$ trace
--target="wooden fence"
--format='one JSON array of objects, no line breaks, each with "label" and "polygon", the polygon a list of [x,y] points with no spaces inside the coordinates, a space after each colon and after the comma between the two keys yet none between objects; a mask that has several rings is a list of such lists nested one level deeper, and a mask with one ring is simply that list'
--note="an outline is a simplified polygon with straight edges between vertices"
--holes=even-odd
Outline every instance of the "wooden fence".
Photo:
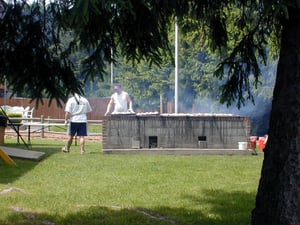
[{"label": "wooden fence", "polygon": [[[28,106],[31,108],[34,107],[33,118],[41,118],[42,116],[46,119],[64,119],[65,111],[64,113],[65,104],[59,107],[54,99],[49,106],[49,99],[43,99],[43,104],[39,103],[36,107],[36,101],[32,101],[28,98],[6,98],[2,97],[0,100],[0,106],[8,105],[9,106],[21,106],[25,108]],[[104,115],[106,111],[108,103],[111,98],[88,98],[93,111],[88,115],[88,120],[101,120],[106,119]],[[165,103],[160,102],[160,113],[174,113],[174,104],[173,100]],[[133,109],[137,112],[143,112],[143,109]],[[185,112],[180,108],[179,106],[179,112]]]},{"label": "wooden fence", "polygon": [[[64,110],[65,104],[62,105],[62,107],[59,107],[54,100],[51,102],[51,105],[49,105],[49,99],[43,99],[43,104],[40,103],[37,108],[36,103],[36,101],[31,102],[31,99],[27,98],[1,98],[0,104],[1,106],[5,105],[14,106],[21,106],[25,108],[30,105],[30,108],[34,107],[33,117],[38,118],[43,116],[45,118],[64,119]],[[106,111],[107,105],[109,101],[109,98],[88,98],[89,101],[93,110],[88,116],[89,121],[90,120],[102,120],[104,119],[104,115]]]}]

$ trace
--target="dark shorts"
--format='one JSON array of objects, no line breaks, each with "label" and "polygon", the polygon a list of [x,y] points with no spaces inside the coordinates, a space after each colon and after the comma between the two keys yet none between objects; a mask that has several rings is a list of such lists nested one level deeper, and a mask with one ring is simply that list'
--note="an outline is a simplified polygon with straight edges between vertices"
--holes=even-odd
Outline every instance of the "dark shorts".
[{"label": "dark shorts", "polygon": [[87,136],[87,123],[77,123],[71,122],[69,126],[68,133],[68,135],[73,136]]}]

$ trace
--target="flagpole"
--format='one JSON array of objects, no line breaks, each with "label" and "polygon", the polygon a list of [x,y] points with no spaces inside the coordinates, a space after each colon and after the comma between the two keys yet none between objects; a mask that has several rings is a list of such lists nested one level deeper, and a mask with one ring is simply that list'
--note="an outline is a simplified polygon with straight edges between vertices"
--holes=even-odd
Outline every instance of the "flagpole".
[{"label": "flagpole", "polygon": [[177,16],[175,19],[175,94],[174,98],[175,102],[175,113],[178,113],[178,31]]},{"label": "flagpole", "polygon": [[111,61],[110,65],[111,69],[110,67],[111,77],[111,87],[113,87],[114,77],[114,72],[113,57],[113,50],[111,47]]}]

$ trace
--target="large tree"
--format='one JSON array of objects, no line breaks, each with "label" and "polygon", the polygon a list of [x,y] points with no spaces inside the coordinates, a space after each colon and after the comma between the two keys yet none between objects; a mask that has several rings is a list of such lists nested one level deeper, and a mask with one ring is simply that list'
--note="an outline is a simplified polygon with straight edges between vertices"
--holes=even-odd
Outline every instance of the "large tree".
[{"label": "large tree", "polygon": [[[265,153],[260,183],[259,184],[255,208],[252,213],[252,225],[300,225],[300,146],[298,142],[300,137],[299,128],[300,107],[299,98],[300,63],[299,59],[300,53],[300,2],[296,0],[277,1],[261,0],[176,0],[172,1],[158,0],[71,0],[67,1],[53,0],[46,8],[43,3],[30,8],[21,1],[10,1],[6,14],[0,21],[0,54],[1,60],[0,75],[7,77],[16,92],[25,85],[33,98],[38,98],[45,92],[52,98],[64,98],[64,90],[80,90],[79,81],[75,79],[69,54],[79,49],[85,49],[90,55],[83,61],[87,79],[92,79],[104,67],[105,62],[111,62],[119,53],[134,63],[145,60],[151,63],[161,64],[163,55],[171,54],[168,37],[169,27],[173,25],[175,15],[185,31],[201,30],[212,49],[220,52],[223,58],[216,70],[215,75],[225,80],[221,88],[221,102],[229,104],[236,103],[239,108],[248,100],[252,100],[251,87],[258,84],[260,73],[259,63],[266,62],[266,56],[275,46],[280,51],[276,84],[274,90],[268,142]],[[60,44],[60,35],[67,33],[74,37],[65,50]],[[269,45],[271,39],[278,45]]]},{"label": "large tree", "polygon": [[[298,132],[299,108],[299,90],[298,77],[300,73],[298,68],[300,48],[299,37],[299,1],[233,1],[211,1],[143,1],[139,0],[125,1],[113,1],[113,7],[109,4],[104,6],[102,1],[78,1],[69,15],[68,26],[75,30],[78,37],[84,36],[85,32],[92,34],[85,43],[88,47],[95,46],[103,51],[103,34],[111,43],[104,45],[107,54],[112,46],[117,53],[116,44],[130,60],[150,59],[150,62],[160,63],[162,49],[169,51],[167,29],[173,20],[175,14],[186,30],[199,29],[207,35],[209,43],[213,50],[219,50],[224,58],[216,70],[216,75],[226,81],[222,88],[221,101],[229,105],[236,101],[239,108],[248,99],[252,100],[251,87],[256,86],[260,75],[259,62],[266,62],[267,53],[278,43],[277,47],[280,51],[276,85],[274,93],[270,124],[269,139],[265,154],[261,178],[259,185],[256,204],[252,214],[252,224],[259,225],[293,225],[300,224],[300,148],[297,142],[300,136]],[[101,24],[94,32],[96,20]],[[270,40],[274,40],[275,45],[269,46]],[[110,14],[109,19],[105,13],[109,13],[113,10],[114,14]],[[81,8],[79,3],[84,4],[86,11]],[[190,24],[186,18],[194,18]],[[252,75],[254,82],[250,83]],[[200,23],[194,23],[195,19]],[[100,41],[101,45],[96,44]]]},{"label": "large tree", "polygon": [[300,146],[298,142],[300,136],[299,129],[300,107],[299,99],[300,93],[300,85],[299,81],[300,75],[300,45],[299,41],[300,35],[300,11],[295,2],[294,4],[283,6],[280,21],[282,28],[280,55],[278,66],[276,83],[273,95],[273,99],[269,132],[269,139],[267,147],[265,151],[265,157],[257,196],[256,207],[253,212],[252,221],[253,225],[267,224],[294,225],[300,224]]}]

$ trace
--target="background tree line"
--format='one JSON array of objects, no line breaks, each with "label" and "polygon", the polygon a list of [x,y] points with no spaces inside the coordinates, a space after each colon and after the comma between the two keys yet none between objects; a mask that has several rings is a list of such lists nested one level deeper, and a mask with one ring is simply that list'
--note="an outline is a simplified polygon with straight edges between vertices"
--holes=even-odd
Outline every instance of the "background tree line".
[{"label": "background tree line", "polygon": [[[220,103],[220,87],[223,81],[214,76],[214,72],[220,60],[218,56],[209,50],[208,46],[202,45],[199,43],[200,34],[196,33],[189,33],[191,34],[180,35],[179,50],[179,91],[178,95],[181,113],[230,113],[238,115],[250,116],[252,123],[252,134],[261,136],[267,133],[274,85],[275,81],[277,61],[273,60],[266,66],[261,65],[262,75],[260,79],[260,88],[252,88],[254,99],[254,103],[247,101],[245,105],[239,109],[234,105],[227,106]],[[126,61],[126,58],[120,56],[116,60],[116,64],[113,68],[113,78],[114,82],[121,82],[126,90],[130,94],[134,101],[134,107],[146,111],[159,111],[161,99],[165,103],[169,101],[174,101],[174,84],[175,68],[168,58],[165,58],[161,66],[154,65],[150,66],[146,61],[142,61],[136,65]],[[111,65],[107,63],[103,81],[99,76],[97,80],[88,82],[85,87],[85,92],[88,97],[108,97],[112,94],[111,77]],[[170,33],[170,44],[174,50],[174,29]],[[77,76],[82,80],[82,76],[78,70]]]},{"label": "background tree line", "polygon": [[[213,75],[222,58],[211,51],[207,43],[203,42],[203,34],[195,31],[189,31],[184,22],[180,30],[184,30],[182,36],[180,31],[179,54],[179,96],[180,112],[188,113],[191,112],[205,112],[232,113],[240,115],[251,115],[252,121],[252,133],[260,135],[267,133],[272,94],[275,78],[276,61],[270,62],[267,67],[262,69],[261,85],[259,89],[255,89],[253,84],[251,91],[255,100],[253,105],[250,101],[246,101],[246,105],[238,110],[234,104],[225,105],[220,103],[221,90],[218,88],[225,82]],[[158,110],[160,106],[160,101],[166,102],[174,100],[174,66],[168,54],[164,54],[158,66],[156,63],[149,65],[149,61],[143,59],[136,63],[121,54],[115,54],[113,59],[114,63],[114,82],[121,82],[134,100],[135,107],[145,111],[149,111]],[[88,62],[93,49],[81,49],[70,52],[70,62],[67,61],[66,65],[72,65],[75,76],[74,78],[81,82],[84,92],[87,97],[109,97],[112,93],[110,72],[110,64],[102,58],[97,60],[98,67],[94,67]],[[52,22],[53,12],[54,8],[43,17],[43,13],[41,5],[37,5],[31,9],[27,8],[29,25],[36,29],[41,25],[40,22],[47,19],[47,27],[55,26]],[[58,48],[54,43],[47,47],[58,52],[64,52],[73,42],[74,37],[73,32],[65,30],[59,30],[61,37],[61,43]],[[23,83],[13,80],[8,84],[15,89],[15,94],[25,97],[32,97],[32,90],[30,86],[21,88]],[[50,73],[45,69],[50,65],[45,64],[42,70],[34,64],[29,61],[25,61],[26,65],[31,65],[37,74],[43,72]],[[174,49],[174,26],[171,26],[168,34],[169,40],[170,50]],[[30,59],[34,53],[29,53],[27,48],[19,50],[23,57]],[[55,36],[49,34],[44,38],[41,32],[36,39],[41,38],[41,43],[45,38],[53,40]],[[54,82],[67,82],[66,78],[56,78]],[[51,97],[45,91],[41,91],[40,97]],[[21,8],[16,7],[14,13],[21,13]],[[230,31],[238,36],[237,31],[230,27]],[[240,9],[235,9],[233,15],[240,13]],[[91,79],[86,79],[86,73],[91,74]],[[111,10],[115,10],[113,4]],[[15,20],[18,17],[10,17]],[[87,65],[93,68],[87,69]],[[37,88],[43,88],[41,84]],[[34,17],[39,14],[41,17]],[[17,69],[16,73],[21,72]],[[62,7],[68,7],[67,4]],[[253,78],[252,83],[256,81]],[[57,76],[61,76],[59,72]]]},{"label": "background tree line", "polygon": [[[168,97],[173,88],[168,85],[172,78],[172,67],[165,60],[172,57],[173,48],[170,44],[170,33],[176,16],[183,33],[190,34],[194,32],[199,35],[190,35],[198,40],[200,46],[209,46],[212,52],[217,53],[219,58],[210,57],[194,45],[197,57],[200,51],[199,66],[195,70],[206,66],[205,62],[215,61],[217,66],[213,74],[218,80],[209,79],[209,68],[202,73],[198,73],[198,80],[189,84],[195,74],[191,71],[192,60],[180,60],[182,77],[180,81],[182,95],[179,100],[191,104],[185,91],[195,90],[191,96],[202,95],[195,98],[200,102],[211,95],[211,90],[219,89],[219,93],[215,93],[213,97],[228,106],[234,105],[240,108],[259,97],[268,96],[269,87],[260,92],[253,92],[253,87],[259,87],[260,81],[272,82],[272,78],[263,79],[262,75],[264,70],[261,65],[267,65],[273,54],[278,59],[268,133],[269,137],[265,151],[261,177],[258,188],[255,207],[252,212],[251,225],[289,225],[300,224],[299,210],[300,206],[299,158],[300,76],[299,70],[300,41],[300,0],[292,1],[244,0],[240,1],[232,0],[180,0],[168,1],[136,0],[70,0],[66,1],[52,0],[48,6],[45,0],[36,0],[32,6],[24,0],[9,0],[6,5],[0,0],[2,6],[0,24],[0,79],[6,78],[13,93],[26,93],[31,98],[41,102],[44,96],[59,103],[66,100],[71,91],[82,93],[86,82],[96,82],[98,76],[103,79],[108,63],[115,63],[124,61],[135,64],[122,72],[124,86],[133,93],[138,90],[148,95],[151,85],[144,81],[143,88],[137,85],[132,87],[126,83],[135,84],[131,79],[127,79],[127,73],[138,75],[137,71],[144,61],[149,65],[160,65],[159,69],[151,66],[152,74],[146,65],[142,75],[147,76],[156,81],[154,90],[159,91],[160,96]],[[74,54],[88,54],[81,60],[82,70],[74,62]],[[67,45],[61,41],[67,34],[71,37]],[[161,73],[168,78],[156,79],[156,75]],[[186,52],[195,58],[194,48]],[[78,68],[83,79],[78,79],[76,71]],[[211,88],[205,92],[201,89],[202,85]],[[182,43],[181,48],[189,49]],[[211,84],[221,84],[218,88]],[[139,98],[134,97],[138,105]]]}]

